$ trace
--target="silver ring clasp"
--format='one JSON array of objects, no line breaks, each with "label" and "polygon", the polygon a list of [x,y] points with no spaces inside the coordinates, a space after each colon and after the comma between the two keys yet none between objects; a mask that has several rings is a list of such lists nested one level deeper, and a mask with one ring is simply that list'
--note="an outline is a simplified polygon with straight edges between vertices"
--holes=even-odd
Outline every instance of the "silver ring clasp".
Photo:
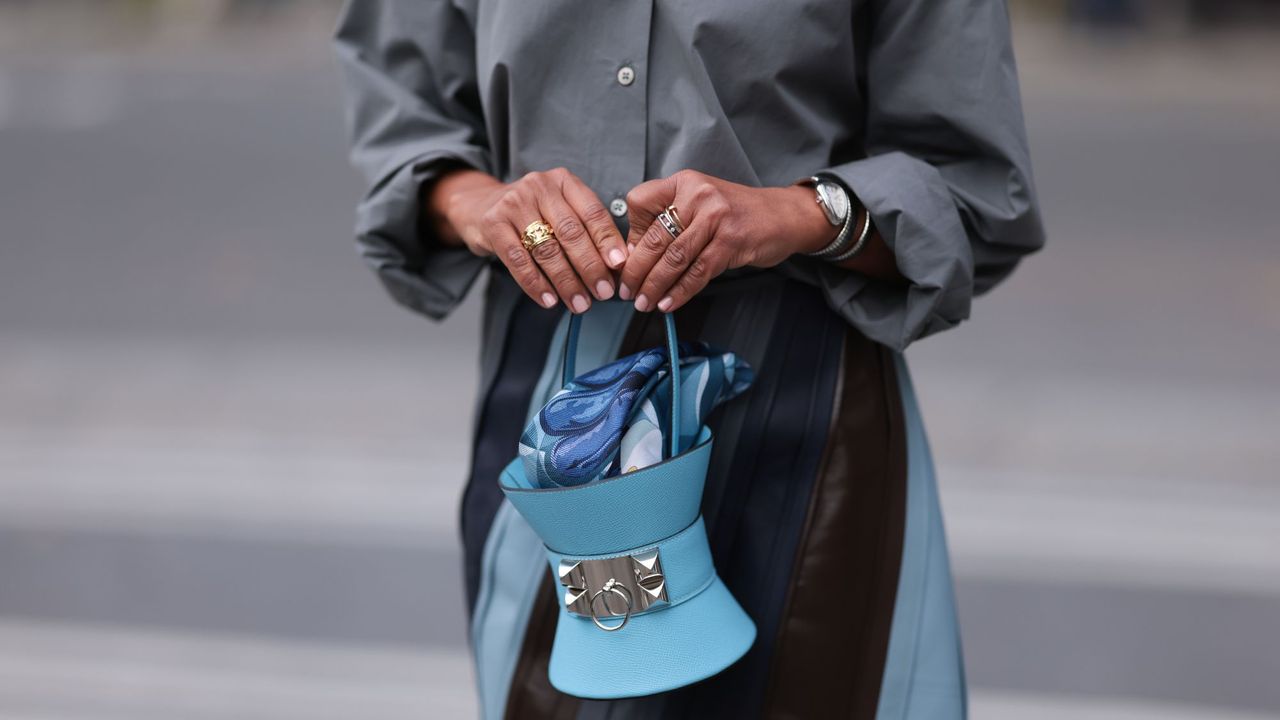
[{"label": "silver ring clasp", "polygon": [[[599,628],[607,632],[612,632],[622,629],[629,621],[634,605],[632,595],[626,586],[620,583],[615,578],[611,578],[603,585],[602,589],[592,594],[589,602],[590,616],[594,624]],[[610,617],[616,617],[621,614],[623,619],[616,625],[610,626],[602,623],[596,611],[596,600],[603,597],[604,607]],[[623,613],[616,613],[609,605],[609,598],[612,594],[622,598],[626,603],[626,607]]]}]

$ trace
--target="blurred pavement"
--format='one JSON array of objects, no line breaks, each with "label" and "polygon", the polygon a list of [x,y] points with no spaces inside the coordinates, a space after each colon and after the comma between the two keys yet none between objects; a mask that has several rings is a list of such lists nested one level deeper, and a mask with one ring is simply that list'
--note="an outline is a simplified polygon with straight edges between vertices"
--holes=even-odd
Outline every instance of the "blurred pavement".
[{"label": "blurred pavement", "polygon": [[[472,405],[478,316],[476,297],[444,325],[432,325],[394,307],[352,252],[349,229],[360,186],[344,163],[341,112],[321,19],[280,37],[253,30],[222,38],[57,52],[1,33],[0,120],[0,638],[0,719],[222,719],[467,717],[473,715],[456,538],[456,504],[466,470],[467,424],[445,419]],[[1086,42],[1040,25],[1022,25],[1018,34],[1028,120],[1051,241],[959,328],[909,351],[939,463],[976,718],[1235,720],[1280,716],[1280,220],[1274,211],[1280,153],[1280,37],[1242,33],[1205,38]]]}]

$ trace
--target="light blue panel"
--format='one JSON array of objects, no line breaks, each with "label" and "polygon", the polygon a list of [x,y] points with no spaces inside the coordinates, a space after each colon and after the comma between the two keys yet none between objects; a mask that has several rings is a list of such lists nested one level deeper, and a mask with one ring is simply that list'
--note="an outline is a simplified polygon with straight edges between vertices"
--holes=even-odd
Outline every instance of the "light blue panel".
[{"label": "light blue panel", "polygon": [[503,716],[507,694],[532,605],[533,593],[539,586],[546,570],[545,553],[535,533],[508,503],[503,502],[499,508],[487,539],[482,560],[482,575],[472,627],[472,639],[482,717],[495,720]]},{"label": "light blue panel", "polygon": [[897,363],[907,439],[908,470],[903,555],[890,639],[877,714],[878,720],[955,720],[967,717],[967,698],[952,580],[932,458],[907,365],[900,354]]},{"label": "light blue panel", "polygon": [[534,527],[545,544],[555,551],[577,555],[597,555],[633,549],[673,535],[689,526],[698,517],[712,445],[712,432],[704,426],[699,436],[699,445],[684,454],[635,471],[577,486],[529,489],[524,478],[524,465],[519,459],[509,464],[500,477],[506,497]]},{"label": "light blue panel", "polygon": [[[545,550],[534,532],[505,499],[499,509],[485,543],[479,591],[471,630],[482,718],[496,720],[503,716],[508,693],[536,592],[547,569]],[[615,358],[633,312],[633,306],[628,303],[596,303],[583,320],[577,362],[580,368],[594,368]],[[525,417],[530,420],[560,387],[561,359],[568,323],[562,319],[553,337],[545,365]],[[516,456],[517,448],[513,445],[511,455]]]},{"label": "light blue panel", "polygon": [[564,615],[557,624],[554,649],[549,664],[549,677],[553,687],[575,696],[598,699],[612,699],[643,696],[672,690],[705,679],[725,669],[747,652],[756,637],[756,627],[717,576],[707,587],[677,607],[633,616],[627,627],[616,633],[600,631],[587,619]]}]

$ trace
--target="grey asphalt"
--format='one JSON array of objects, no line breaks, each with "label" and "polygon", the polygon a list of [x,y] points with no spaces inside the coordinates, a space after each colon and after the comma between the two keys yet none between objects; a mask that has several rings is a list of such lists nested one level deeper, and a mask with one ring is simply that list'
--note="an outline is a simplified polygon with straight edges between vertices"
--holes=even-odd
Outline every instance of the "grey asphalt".
[{"label": "grey asphalt", "polygon": [[[428,648],[464,663],[465,639],[452,503],[465,466],[466,424],[453,419],[472,404],[477,313],[473,302],[440,326],[395,309],[354,255],[348,233],[360,185],[343,163],[340,101],[322,48],[286,52],[233,49],[3,57],[0,66],[0,483],[9,509],[0,511],[0,617],[5,623],[236,638],[354,648]],[[1025,68],[1028,120],[1052,243],[1005,287],[977,303],[972,323],[910,351],[938,456],[956,559],[965,653],[974,690],[1046,698],[1113,698],[1280,714],[1280,598],[1272,562],[1257,544],[1277,538],[1280,382],[1280,228],[1273,211],[1280,152],[1280,105],[1242,88],[1218,87],[1204,99],[1157,92],[1168,73],[1155,62],[1121,54],[1130,75],[1092,78],[1106,63],[1095,57],[1063,70],[1061,50],[1033,48]],[[1142,512],[1151,499],[1181,499],[1191,520],[1171,531],[1189,547],[1141,545],[1168,529]],[[1257,554],[1228,583],[1198,582],[1232,561],[1195,548],[1236,527],[1226,553]],[[1055,500],[1020,527],[1018,493]],[[32,695],[8,707],[0,672],[0,716],[46,707]],[[1006,519],[970,510],[989,497],[1010,499]],[[1119,533],[1119,544],[1092,551],[1090,531]],[[1010,560],[1002,548],[1025,544],[1026,558]]]}]

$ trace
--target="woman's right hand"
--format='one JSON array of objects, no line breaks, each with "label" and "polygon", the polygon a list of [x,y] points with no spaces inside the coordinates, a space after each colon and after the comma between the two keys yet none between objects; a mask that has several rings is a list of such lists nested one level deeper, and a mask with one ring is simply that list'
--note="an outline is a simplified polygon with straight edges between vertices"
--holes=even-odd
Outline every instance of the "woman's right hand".
[{"label": "woman's right hand", "polygon": [[[431,185],[426,200],[439,234],[445,241],[463,244],[479,256],[494,256],[504,263],[523,290],[544,308],[555,306],[557,297],[576,313],[586,312],[593,296],[601,301],[613,296],[615,289],[612,271],[624,265],[627,255],[623,240],[601,200],[577,177],[564,167],[542,172],[532,172],[507,185],[485,173],[469,168],[449,172]],[[524,230],[531,223],[541,219],[553,226],[556,237],[527,251],[521,242]]]}]

